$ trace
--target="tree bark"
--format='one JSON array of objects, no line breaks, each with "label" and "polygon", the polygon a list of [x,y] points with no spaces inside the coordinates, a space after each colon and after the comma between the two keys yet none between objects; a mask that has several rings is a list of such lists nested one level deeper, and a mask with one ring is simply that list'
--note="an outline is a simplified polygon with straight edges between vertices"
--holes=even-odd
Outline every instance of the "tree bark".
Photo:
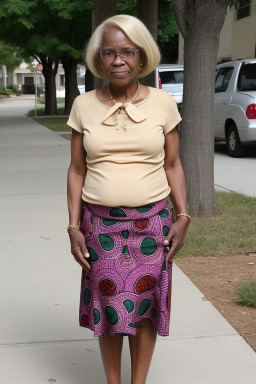
[{"label": "tree bark", "polygon": [[70,114],[71,108],[74,100],[80,93],[78,89],[77,78],[77,66],[78,62],[77,60],[70,57],[70,58],[61,59],[65,73],[65,114],[68,115]]},{"label": "tree bark", "polygon": [[92,13],[92,27],[93,33],[99,24],[100,24],[106,19],[116,14],[116,0],[103,0],[105,1],[99,0],[94,0],[93,3],[94,3],[94,7]]},{"label": "tree bark", "polygon": [[54,63],[51,59],[44,57],[40,57],[40,59],[43,65],[43,74],[45,78],[45,115],[55,115],[58,113],[57,110],[56,89],[56,83],[55,81],[56,75],[58,68],[58,62]]},{"label": "tree bark", "polygon": [[[116,0],[94,0],[94,7],[92,13],[92,31],[94,32],[95,29],[106,19],[116,14]],[[94,89],[101,88],[103,84],[103,80],[98,78],[94,76],[93,79],[93,87]],[[88,72],[88,77],[90,78],[90,72],[89,74]],[[90,85],[90,80],[89,78],[89,83]]]},{"label": "tree bark", "polygon": [[137,11],[138,17],[146,26],[149,30],[153,37],[155,41],[157,41],[158,25],[157,26],[158,20],[158,1],[156,0],[137,0]]},{"label": "tree bark", "polygon": [[189,211],[192,216],[212,216],[215,212],[214,185],[214,84],[220,32],[226,16],[228,1],[224,0],[172,0],[177,22],[184,39],[184,84],[181,127],[180,132],[181,145],[180,152],[186,178]]},{"label": "tree bark", "polygon": [[[137,0],[137,11],[138,17],[146,26],[148,28],[154,39],[157,43],[158,23],[158,1],[156,0]],[[152,73],[145,77],[141,82],[146,85],[150,86],[155,87],[155,76],[153,71]]]}]

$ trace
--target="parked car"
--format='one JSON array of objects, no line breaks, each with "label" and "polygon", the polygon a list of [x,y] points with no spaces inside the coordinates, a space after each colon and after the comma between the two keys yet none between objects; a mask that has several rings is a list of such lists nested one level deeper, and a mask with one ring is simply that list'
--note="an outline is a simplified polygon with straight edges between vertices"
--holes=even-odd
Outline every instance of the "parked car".
[{"label": "parked car", "polygon": [[228,152],[231,157],[242,157],[246,152],[246,146],[250,144],[256,144],[256,59],[247,59],[227,62],[217,65],[217,70],[215,84],[214,131],[215,141],[226,141],[227,148]]},{"label": "parked car", "polygon": [[[59,87],[56,91],[56,96],[60,98],[65,98],[65,88],[66,87],[63,86]],[[85,85],[78,85],[78,87],[80,94],[85,93]]]},{"label": "parked car", "polygon": [[183,97],[183,73],[184,69],[183,65],[173,64],[161,64],[155,68],[155,87],[166,91],[171,94],[174,98],[177,104],[181,104]]},{"label": "parked car", "polygon": [[[167,92],[171,94],[174,98],[179,107],[181,105],[183,97],[183,73],[184,69],[183,65],[173,64],[161,64],[155,68],[154,73],[154,84],[155,88],[162,89]],[[140,78],[139,80],[141,84],[147,84],[146,78]]]}]

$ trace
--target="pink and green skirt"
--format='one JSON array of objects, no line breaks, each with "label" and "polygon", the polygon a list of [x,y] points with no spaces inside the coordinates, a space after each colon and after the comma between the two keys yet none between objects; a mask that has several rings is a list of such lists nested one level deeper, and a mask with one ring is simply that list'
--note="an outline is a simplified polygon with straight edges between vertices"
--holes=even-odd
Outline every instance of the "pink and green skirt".
[{"label": "pink and green skirt", "polygon": [[93,330],[95,336],[115,335],[119,333],[136,335],[136,322],[146,318],[150,319],[160,335],[164,336],[169,334],[172,270],[172,262],[166,263],[165,258],[168,248],[163,246],[163,241],[173,222],[173,214],[171,209],[167,204],[167,198],[157,202],[136,208],[118,207],[109,207],[87,203],[84,203],[81,225],[81,230],[85,237],[88,250],[90,254],[89,262],[91,266],[90,273],[82,272],[80,308],[80,325]]}]

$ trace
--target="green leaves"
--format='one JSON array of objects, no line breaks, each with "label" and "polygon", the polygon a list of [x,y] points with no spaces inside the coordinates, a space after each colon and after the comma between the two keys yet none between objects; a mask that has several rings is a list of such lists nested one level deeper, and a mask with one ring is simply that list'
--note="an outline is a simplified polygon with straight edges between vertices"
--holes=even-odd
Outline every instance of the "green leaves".
[{"label": "green leaves", "polygon": [[174,36],[179,33],[179,31],[178,26],[177,26],[175,17],[172,4],[170,1],[166,0],[158,0],[159,17],[158,18],[158,42],[161,43],[165,43],[170,41],[170,38]]},{"label": "green leaves", "polygon": [[0,63],[7,66],[11,69],[13,69],[17,67],[21,64],[22,60],[22,54],[18,48],[14,47],[7,43],[0,41]]},{"label": "green leaves", "polygon": [[[55,61],[61,60],[61,57],[72,58],[78,62],[83,60],[83,54],[85,46],[91,35],[91,21],[92,17],[91,12],[93,8],[93,1],[87,0],[6,0],[0,2],[0,39],[23,48],[30,56],[37,56],[41,54],[45,55]],[[173,50],[172,37],[178,33],[178,29],[175,20],[171,2],[167,0],[158,0],[158,41],[161,47],[165,60],[169,60],[169,57]],[[137,0],[117,0],[117,13],[124,13],[136,16],[137,12]]]},{"label": "green leaves", "polygon": [[134,16],[138,15],[137,14],[137,0],[117,0],[117,14],[128,14]]},{"label": "green leaves", "polygon": [[72,20],[77,14],[79,11],[79,13],[83,13],[85,11],[91,11],[93,7],[93,1],[77,0],[46,0],[44,1],[51,11],[52,10],[57,11],[58,17],[68,20]]},{"label": "green leaves", "polygon": [[13,15],[18,16],[25,16],[30,14],[33,8],[37,7],[38,0],[4,0],[4,1],[0,3],[0,18],[3,17],[8,17]]},{"label": "green leaves", "polygon": [[0,3],[0,21],[1,25],[0,34],[0,39],[23,48],[29,55],[38,56],[42,54],[47,57],[49,57],[54,61],[61,60],[61,56],[70,57],[78,62],[83,60],[82,55],[85,43],[91,35],[91,12],[93,5],[93,1],[77,0],[6,0]]}]

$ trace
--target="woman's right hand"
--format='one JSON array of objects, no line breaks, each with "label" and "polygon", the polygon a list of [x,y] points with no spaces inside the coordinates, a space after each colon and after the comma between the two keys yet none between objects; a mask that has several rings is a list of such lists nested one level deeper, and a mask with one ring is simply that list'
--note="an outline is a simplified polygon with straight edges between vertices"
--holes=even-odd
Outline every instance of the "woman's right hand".
[{"label": "woman's right hand", "polygon": [[69,231],[70,240],[71,244],[71,252],[75,259],[88,274],[91,268],[91,267],[87,260],[90,256],[86,245],[85,238],[83,234],[79,229],[74,228]]}]

